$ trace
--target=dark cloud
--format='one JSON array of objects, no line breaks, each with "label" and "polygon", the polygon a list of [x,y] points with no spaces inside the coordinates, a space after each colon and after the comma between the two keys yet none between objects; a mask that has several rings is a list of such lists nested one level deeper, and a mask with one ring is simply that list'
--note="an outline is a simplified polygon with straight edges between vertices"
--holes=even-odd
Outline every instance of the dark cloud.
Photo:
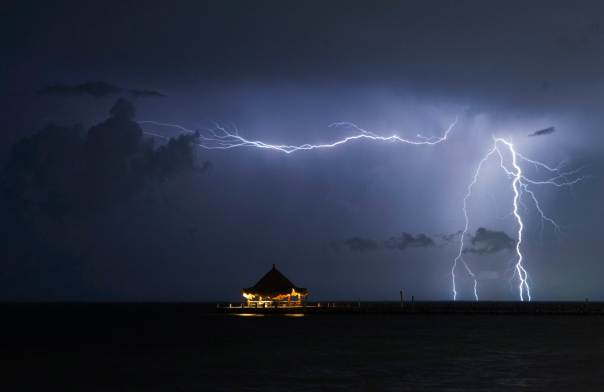
[{"label": "dark cloud", "polygon": [[130,89],[129,92],[134,98],[149,97],[165,97],[165,95],[159,92],[154,90],[140,89]]},{"label": "dark cloud", "polygon": [[[81,95],[89,95],[98,98],[117,95],[123,93],[125,89],[103,81],[93,81],[80,84],[58,84],[47,86],[39,90],[38,93],[42,95],[76,96]],[[145,89],[130,89],[126,91],[134,98],[155,97],[165,97],[165,95],[155,90]]]},{"label": "dark cloud", "polygon": [[80,127],[69,127],[50,126],[31,136],[23,139],[16,144],[2,172],[2,190],[5,201],[26,219],[33,219],[39,215],[55,218],[94,213],[107,206],[126,200],[134,194],[142,190],[151,182],[165,179],[180,172],[205,170],[210,165],[205,163],[202,169],[198,168],[193,151],[193,144],[197,138],[196,134],[184,135],[169,140],[167,144],[155,148],[152,141],[143,139],[143,131],[134,120],[135,108],[129,101],[120,98],[112,107],[108,119],[92,127],[86,132]]},{"label": "dark cloud", "polygon": [[121,93],[123,89],[114,85],[100,81],[93,81],[80,84],[76,84],[72,85],[68,84],[57,84],[48,86],[38,91],[39,94],[44,95],[59,95],[63,96],[84,95],[90,95],[96,98],[100,98]]},{"label": "dark cloud", "polygon": [[555,127],[552,126],[544,129],[538,130],[528,135],[530,137],[541,136],[550,134],[555,132]]},{"label": "dark cloud", "polygon": [[433,247],[435,244],[433,239],[422,233],[415,236],[409,233],[403,232],[400,236],[396,237],[392,237],[384,242],[383,247],[387,249],[405,250],[410,247],[418,248],[429,247]]},{"label": "dark cloud", "polygon": [[35,215],[44,215],[57,218],[68,213],[74,208],[75,195],[78,191],[77,183],[82,179],[82,165],[85,159],[85,149],[84,130],[80,127],[62,127],[50,125],[37,133],[21,140],[13,146],[11,156],[3,169],[1,178],[3,206],[10,212],[14,214],[24,215],[26,219],[35,219]]},{"label": "dark cloud", "polygon": [[373,251],[381,249],[396,250],[404,250],[408,248],[418,248],[433,247],[435,244],[434,240],[430,237],[422,233],[415,235],[404,232],[399,236],[393,236],[386,240],[380,242],[372,239],[357,237],[350,238],[341,242],[333,242],[331,246],[335,249],[339,249],[341,244],[350,250],[360,252]]},{"label": "dark cloud", "polygon": [[468,247],[463,250],[464,253],[486,254],[490,254],[498,252],[502,250],[512,250],[516,244],[515,240],[502,231],[492,231],[482,227],[476,230],[475,236],[471,236],[470,242],[472,246]]},{"label": "dark cloud", "polygon": [[448,234],[440,234],[435,236],[437,237],[443,241],[443,242],[448,243],[455,240],[461,235],[462,231],[463,230],[461,230],[456,231],[456,232]]},{"label": "dark cloud", "polygon": [[[157,268],[170,268],[174,266],[176,248],[193,247],[197,239],[207,234],[205,220],[196,220],[191,212],[182,213],[181,204],[173,199],[187,193],[182,190],[201,183],[198,174],[208,168],[209,164],[200,165],[194,146],[197,136],[193,134],[173,138],[158,146],[144,137],[141,127],[134,121],[136,111],[131,102],[119,98],[111,108],[109,118],[87,129],[81,126],[68,127],[52,125],[16,142],[0,174],[0,246],[2,250],[3,270],[0,274],[3,290],[0,294],[5,299],[8,286],[13,287],[17,296],[47,300],[60,287],[68,286],[72,296],[84,295],[93,291],[83,279],[81,271],[88,269],[96,282],[105,274],[112,276],[108,287],[114,285],[120,269],[142,273],[153,262]],[[195,200],[198,209],[202,195]],[[144,269],[137,266],[138,262],[144,262]],[[20,291],[27,284],[30,291]],[[197,258],[203,252],[195,252]],[[180,213],[180,218],[171,219]],[[144,284],[136,288],[137,293]]]}]

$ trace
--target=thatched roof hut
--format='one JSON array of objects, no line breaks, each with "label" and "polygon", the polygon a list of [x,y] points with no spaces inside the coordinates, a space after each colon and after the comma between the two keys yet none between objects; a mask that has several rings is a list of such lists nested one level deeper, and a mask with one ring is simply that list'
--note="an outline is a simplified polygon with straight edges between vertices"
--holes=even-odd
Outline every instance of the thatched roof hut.
[{"label": "thatched roof hut", "polygon": [[267,272],[254,286],[243,289],[243,295],[249,302],[258,300],[273,301],[285,301],[289,302],[293,301],[299,303],[308,295],[308,290],[295,285],[276,268],[274,263],[272,269]]}]

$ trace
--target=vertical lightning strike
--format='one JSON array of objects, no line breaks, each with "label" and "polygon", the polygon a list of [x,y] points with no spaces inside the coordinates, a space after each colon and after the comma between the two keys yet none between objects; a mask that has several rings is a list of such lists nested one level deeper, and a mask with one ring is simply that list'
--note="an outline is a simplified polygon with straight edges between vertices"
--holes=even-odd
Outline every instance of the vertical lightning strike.
[{"label": "vertical lightning strike", "polygon": [[524,292],[525,290],[529,301],[531,300],[530,288],[528,282],[528,274],[523,265],[523,255],[521,251],[522,237],[524,229],[524,223],[518,211],[518,206],[521,193],[520,182],[523,177],[522,168],[518,165],[516,152],[512,143],[500,138],[495,138],[495,145],[500,142],[507,146],[512,156],[512,165],[514,168],[512,186],[514,194],[513,201],[513,213],[516,219],[518,226],[516,246],[517,261],[515,266],[519,279],[519,297],[521,301],[524,301]]},{"label": "vertical lightning strike", "polygon": [[474,298],[478,301],[478,296],[477,287],[478,283],[475,275],[471,270],[463,258],[464,244],[464,240],[469,228],[469,219],[467,202],[472,193],[472,189],[477,182],[481,169],[484,164],[496,150],[496,146],[493,146],[485,156],[479,163],[474,173],[472,180],[468,186],[467,191],[463,199],[463,212],[465,220],[464,228],[460,236],[460,244],[458,253],[454,260],[451,270],[452,284],[453,300],[457,300],[457,292],[455,271],[459,262],[461,261],[469,275],[474,280]]},{"label": "vertical lightning strike", "polygon": [[[544,163],[527,158],[516,151],[513,143],[502,138],[493,137],[493,145],[480,162],[467,189],[467,192],[463,200],[463,212],[465,220],[465,226],[460,238],[458,253],[453,262],[451,273],[452,277],[452,286],[453,300],[457,299],[457,292],[455,271],[457,264],[461,261],[474,282],[474,298],[478,301],[477,287],[478,283],[476,277],[463,258],[464,248],[464,238],[469,229],[468,200],[471,196],[473,187],[477,183],[480,172],[484,164],[494,153],[498,154],[501,169],[512,179],[511,186],[513,194],[512,203],[512,214],[515,219],[517,227],[517,239],[515,245],[516,260],[514,266],[514,273],[512,277],[518,276],[518,291],[520,301],[532,300],[529,282],[528,273],[524,265],[524,256],[522,252],[523,236],[525,228],[525,223],[518,207],[522,204],[522,196],[526,194],[532,201],[541,219],[541,228],[544,222],[550,223],[557,232],[560,226],[551,218],[545,214],[534,192],[530,189],[528,185],[549,185],[559,188],[571,186],[585,179],[580,176],[569,180],[568,177],[576,175],[581,169],[561,173],[560,167],[552,167]],[[529,163],[548,172],[552,177],[545,180],[536,180],[526,177],[520,165],[520,161]],[[507,167],[501,149],[508,151],[511,157],[511,167]]]},{"label": "vertical lightning strike", "polygon": [[[521,249],[524,224],[522,217],[519,212],[519,205],[523,187],[522,181],[523,177],[523,173],[521,168],[518,164],[517,154],[512,143],[500,138],[493,138],[493,145],[486,155],[481,160],[468,187],[463,202],[463,210],[465,221],[465,226],[460,239],[460,244],[458,253],[453,263],[452,274],[453,300],[456,300],[457,294],[454,271],[459,260],[463,262],[468,272],[474,281],[474,297],[478,301],[477,284],[477,280],[474,273],[473,274],[463,259],[464,245],[464,238],[468,230],[469,224],[467,201],[471,196],[473,187],[477,182],[481,170],[486,161],[496,152],[499,156],[501,168],[512,178],[512,188],[514,195],[512,202],[513,208],[512,212],[516,220],[518,228],[517,233],[517,239],[515,247],[516,254],[515,273],[519,278],[519,298],[523,302],[525,291],[529,301],[531,300],[530,289],[528,282],[528,273],[523,264],[524,258]],[[513,170],[509,170],[504,163],[503,155],[500,149],[500,145],[505,146],[510,153],[512,158],[512,164]]]}]

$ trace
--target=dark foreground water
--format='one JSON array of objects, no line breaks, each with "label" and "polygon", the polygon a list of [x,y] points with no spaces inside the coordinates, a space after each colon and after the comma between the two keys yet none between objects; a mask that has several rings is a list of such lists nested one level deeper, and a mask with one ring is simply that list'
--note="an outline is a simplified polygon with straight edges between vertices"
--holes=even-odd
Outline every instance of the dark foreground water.
[{"label": "dark foreground water", "polygon": [[215,314],[196,306],[90,306],[2,307],[0,385],[2,391],[36,390],[129,391],[425,391],[504,391],[534,390],[539,391],[604,391],[604,316],[506,315],[390,315],[356,314],[289,316],[278,315],[250,316]]}]

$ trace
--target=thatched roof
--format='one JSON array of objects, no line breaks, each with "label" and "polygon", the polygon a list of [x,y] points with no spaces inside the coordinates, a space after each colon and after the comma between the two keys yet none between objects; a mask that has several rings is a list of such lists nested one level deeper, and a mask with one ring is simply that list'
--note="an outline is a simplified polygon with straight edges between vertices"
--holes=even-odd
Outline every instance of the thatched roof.
[{"label": "thatched roof", "polygon": [[276,269],[273,263],[273,268],[269,271],[252,287],[243,289],[244,292],[263,296],[275,296],[281,294],[287,294],[291,293],[293,288],[297,292],[304,295],[308,293],[307,288],[301,288],[296,286],[278,270]]}]

